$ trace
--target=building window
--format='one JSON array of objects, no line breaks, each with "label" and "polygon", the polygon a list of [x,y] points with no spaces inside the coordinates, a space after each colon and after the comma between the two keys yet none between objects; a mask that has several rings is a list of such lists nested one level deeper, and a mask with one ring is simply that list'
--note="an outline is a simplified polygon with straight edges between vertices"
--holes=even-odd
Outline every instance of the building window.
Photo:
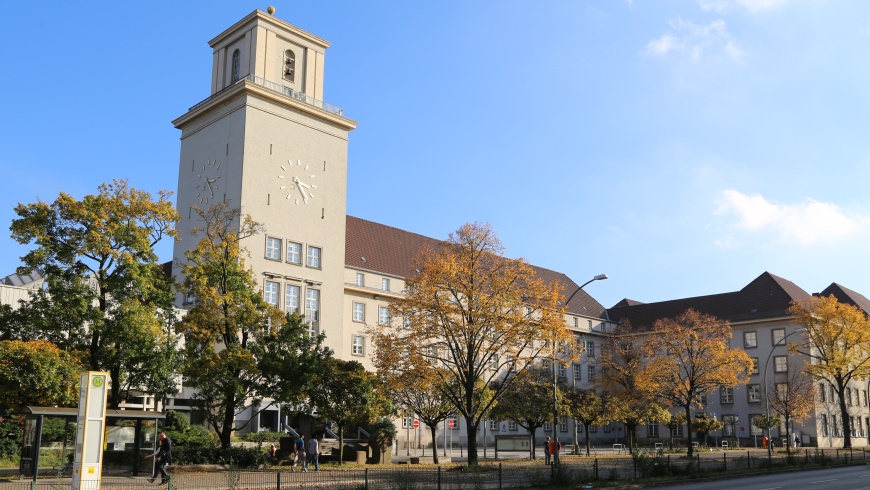
[{"label": "building window", "polygon": [[573,319],[575,328],[579,328],[579,319],[578,317],[574,317]]},{"label": "building window", "polygon": [[265,285],[263,295],[265,301],[269,304],[277,307],[278,303],[279,283],[272,281],[265,281]]},{"label": "building window", "polygon": [[277,238],[267,237],[266,250],[265,258],[275,260],[280,260],[281,256],[281,248],[282,240]]},{"label": "building window", "polygon": [[307,261],[306,266],[314,268],[321,268],[321,247],[308,246],[307,253]]},{"label": "building window", "polygon": [[652,421],[648,423],[647,428],[647,436],[652,438],[656,438],[659,437],[659,424],[656,422]]},{"label": "building window", "polygon": [[586,349],[587,357],[592,358],[596,357],[595,356],[595,347],[594,342],[590,341],[586,341]]},{"label": "building window", "polygon": [[757,403],[761,401],[761,389],[759,384],[752,384],[747,386],[748,400],[749,403]]},{"label": "building window", "polygon": [[845,388],[845,393],[846,405],[848,406],[852,406],[852,402],[851,389],[849,388]]},{"label": "building window", "polygon": [[720,390],[720,403],[725,404],[729,404],[733,403],[733,388],[726,387],[722,387]]},{"label": "building window", "polygon": [[722,420],[723,426],[722,430],[723,434],[723,437],[732,437],[735,435],[734,432],[735,421],[733,415],[722,415]]},{"label": "building window", "polygon": [[588,382],[592,382],[595,380],[595,376],[596,372],[595,366],[587,366],[587,380]]},{"label": "building window", "polygon": [[774,356],[774,372],[779,373],[787,372],[788,368],[787,363],[787,356]]},{"label": "building window", "polygon": [[608,424],[603,426],[603,432],[606,433],[610,433],[612,429],[612,428],[609,422]]},{"label": "building window", "polygon": [[829,435],[828,430],[828,424],[827,415],[822,413],[821,418],[821,423],[822,435],[826,437]]},{"label": "building window", "polygon": [[365,322],[365,306],[363,303],[353,302],[353,322]]},{"label": "building window", "polygon": [[558,428],[559,432],[567,432],[568,430],[568,421],[567,417],[563,416],[559,418],[559,426]]},{"label": "building window", "polygon": [[829,386],[829,400],[832,402],[836,401],[835,400],[834,392],[834,388],[832,384],[830,385]]},{"label": "building window", "polygon": [[365,282],[363,273],[357,272],[355,278],[355,285],[358,286],[364,286]]},{"label": "building window", "polygon": [[683,435],[683,431],[684,425],[681,424],[671,429],[671,435],[675,437],[682,437]]},{"label": "building window", "polygon": [[[863,406],[866,407],[868,406],[868,391],[863,389],[862,394]],[[870,429],[870,427],[867,428]]]},{"label": "building window", "polygon": [[299,313],[300,288],[299,286],[287,284],[285,287],[285,311],[289,313]]},{"label": "building window", "polygon": [[749,414],[750,430],[750,436],[763,436],[763,430],[756,425],[756,421],[757,417],[761,417],[761,414]]},{"label": "building window", "polygon": [[305,319],[309,326],[309,333],[313,335],[316,332],[319,320],[319,305],[320,291],[315,289],[306,289],[305,308]]},{"label": "building window", "polygon": [[576,380],[581,380],[582,378],[582,367],[580,364],[574,363],[572,367],[573,369],[573,378]]},{"label": "building window", "polygon": [[231,71],[231,83],[234,83],[239,80],[240,76],[240,52],[237,48],[232,54]]},{"label": "building window", "polygon": [[826,393],[825,384],[823,383],[819,383],[819,401],[822,402],[826,402]]},{"label": "building window", "polygon": [[743,333],[744,343],[744,348],[757,348],[757,333],[754,331],[748,331]]},{"label": "building window", "polygon": [[490,420],[489,423],[489,427],[490,431],[495,432],[499,431],[498,430],[498,421],[496,420]]},{"label": "building window", "polygon": [[837,423],[837,419],[836,415],[832,415],[831,418],[831,428],[834,436],[836,437],[840,437],[840,429]]},{"label": "building window", "polygon": [[390,319],[389,308],[384,306],[379,306],[379,313],[378,318],[379,324],[383,325],[387,325],[390,323]]},{"label": "building window", "polygon": [[754,375],[758,375],[759,373],[759,366],[758,359],[757,357],[753,357],[752,359],[751,357],[752,363],[751,374]]},{"label": "building window", "polygon": [[781,402],[787,402],[789,397],[789,387],[788,383],[776,383],[775,388],[777,392],[777,396]]},{"label": "building window", "polygon": [[776,346],[778,345],[782,345],[785,337],[785,329],[781,328],[777,328],[772,330],[772,345]]},{"label": "building window", "polygon": [[518,424],[514,421],[509,421],[508,424],[508,430],[511,431],[516,431],[518,430],[517,425]]},{"label": "building window", "polygon": [[295,81],[295,54],[292,50],[288,49],[284,52],[283,78],[291,83]]},{"label": "building window", "polygon": [[545,433],[551,433],[552,431],[552,426],[551,422],[544,422],[543,426],[542,427],[542,431]]},{"label": "building window", "polygon": [[493,354],[490,358],[490,369],[494,371],[497,371],[499,366],[499,357],[497,354]]},{"label": "building window", "polygon": [[382,278],[381,283],[381,290],[384,291],[390,291],[390,279],[386,278]]},{"label": "building window", "polygon": [[589,433],[597,433],[598,429],[598,426],[594,425],[591,425],[589,428]]},{"label": "building window", "polygon": [[558,365],[558,376],[562,378],[565,378],[566,374],[566,370],[564,365],[560,363]]},{"label": "building window", "polygon": [[708,403],[708,396],[706,393],[702,393],[698,395],[698,400],[699,404],[701,407],[705,407]]},{"label": "building window", "polygon": [[352,355],[359,356],[363,356],[365,353],[365,346],[364,337],[361,335],[354,335],[352,339]]},{"label": "building window", "polygon": [[301,244],[293,242],[287,242],[287,246],[286,261],[293,264],[301,264]]}]

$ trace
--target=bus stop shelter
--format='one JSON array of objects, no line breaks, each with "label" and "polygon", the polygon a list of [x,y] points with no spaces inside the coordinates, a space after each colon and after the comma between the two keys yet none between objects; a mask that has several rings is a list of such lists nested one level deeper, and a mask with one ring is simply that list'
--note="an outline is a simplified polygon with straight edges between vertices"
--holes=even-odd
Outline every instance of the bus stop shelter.
[{"label": "bus stop shelter", "polygon": [[[114,469],[121,471],[130,471],[134,476],[139,474],[143,460],[141,453],[143,449],[147,452],[152,451],[156,440],[158,421],[166,418],[162,412],[151,411],[106,409],[106,436],[102,459],[103,471]],[[64,467],[69,467],[68,462],[74,451],[75,435],[68,439],[70,426],[75,427],[78,413],[77,408],[39,407],[27,406],[23,412],[25,418],[19,471],[22,476],[32,476],[33,480],[37,480],[45,418],[59,418],[64,420],[63,438],[60,449],[61,473]]]}]

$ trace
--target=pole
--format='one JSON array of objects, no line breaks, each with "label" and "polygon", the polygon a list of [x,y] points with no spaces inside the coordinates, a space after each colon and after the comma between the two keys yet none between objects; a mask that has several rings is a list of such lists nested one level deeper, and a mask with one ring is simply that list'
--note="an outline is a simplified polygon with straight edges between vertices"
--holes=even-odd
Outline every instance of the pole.
[{"label": "pole", "polygon": [[[772,460],[772,443],[770,417],[770,412],[768,387],[767,374],[769,363],[775,348],[779,343],[772,345],[771,350],[766,360],[763,374],[764,384],[764,393],[766,409],[766,418],[765,423],[767,432],[768,444],[767,449],[768,455],[768,459]],[[806,332],[806,329],[801,328],[784,336],[780,342],[784,345],[787,338],[793,335]]]}]

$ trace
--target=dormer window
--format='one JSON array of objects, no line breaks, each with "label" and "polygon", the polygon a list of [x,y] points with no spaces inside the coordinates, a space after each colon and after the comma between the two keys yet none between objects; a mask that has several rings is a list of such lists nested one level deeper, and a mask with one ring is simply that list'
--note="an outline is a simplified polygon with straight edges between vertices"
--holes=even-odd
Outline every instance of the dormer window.
[{"label": "dormer window", "polygon": [[288,49],[284,53],[283,78],[288,81],[292,83],[295,79],[295,55],[293,51]]},{"label": "dormer window", "polygon": [[232,57],[231,72],[231,83],[234,83],[239,80],[240,76],[239,77],[240,69],[240,52],[237,48],[233,53]]}]

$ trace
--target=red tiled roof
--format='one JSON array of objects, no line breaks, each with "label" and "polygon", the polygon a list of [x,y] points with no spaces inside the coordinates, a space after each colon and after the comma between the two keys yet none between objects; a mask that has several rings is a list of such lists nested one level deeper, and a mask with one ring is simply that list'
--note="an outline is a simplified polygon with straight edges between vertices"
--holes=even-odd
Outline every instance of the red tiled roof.
[{"label": "red tiled roof", "polygon": [[787,311],[792,302],[806,299],[811,296],[792,282],[769,273],[765,272],[739,291],[652,303],[640,304],[625,299],[607,311],[611,320],[618,321],[628,320],[633,328],[650,329],[656,320],[676,317],[690,308],[732,322],[776,317],[788,315]]},{"label": "red tiled roof", "polygon": [[[444,242],[439,240],[359,218],[346,216],[346,251],[345,262],[347,266],[401,277],[406,277],[414,273],[413,261],[425,247],[436,248]],[[605,308],[582,289],[573,298],[567,308],[570,313],[604,319]],[[563,293],[569,297],[579,286],[564,274],[547,269],[533,266],[537,276],[547,282],[557,281],[564,286]]]},{"label": "red tiled roof", "polygon": [[833,283],[820,293],[817,295],[825,297],[832,295],[841,303],[850,304],[859,308],[867,314],[870,314],[870,301],[864,296],[856,292],[836,283]]}]

